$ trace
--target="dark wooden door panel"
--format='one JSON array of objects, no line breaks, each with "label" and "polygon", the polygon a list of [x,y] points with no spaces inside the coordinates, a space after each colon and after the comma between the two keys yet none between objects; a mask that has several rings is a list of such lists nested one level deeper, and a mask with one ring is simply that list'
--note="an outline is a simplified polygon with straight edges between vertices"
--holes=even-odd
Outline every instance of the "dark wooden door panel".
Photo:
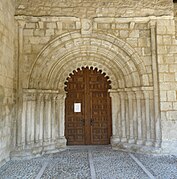
[{"label": "dark wooden door panel", "polygon": [[[65,126],[66,130],[65,131],[65,135],[67,136],[67,140],[68,144],[75,145],[75,144],[79,144],[80,145],[85,144],[85,135],[84,120],[85,116],[84,115],[85,111],[84,106],[85,100],[84,96],[84,92],[72,92],[72,94],[68,94],[67,98],[66,99],[66,103],[65,107],[66,115]],[[81,103],[81,112],[74,112],[74,103]]]},{"label": "dark wooden door panel", "polygon": [[109,108],[109,95],[107,91],[99,91],[95,92],[91,92],[91,102],[90,104],[92,109],[91,112],[92,126],[91,124],[92,132],[91,131],[92,138],[92,143],[95,144],[109,144],[109,140],[110,136],[109,130],[110,124],[110,120],[107,120],[110,118],[109,113],[110,115]]},{"label": "dark wooden door panel", "polygon": [[[74,72],[74,76],[72,74],[70,79],[69,77],[66,89],[67,93],[65,108],[65,115],[66,113],[65,120],[65,134],[67,139],[68,145],[77,145],[88,144],[94,145],[105,144],[109,144],[111,133],[111,106],[108,90],[110,87],[110,83],[103,73],[102,75],[101,72],[93,69],[83,68],[83,70],[79,70],[78,72]],[[81,112],[75,112],[74,110],[74,103],[81,103]]]}]

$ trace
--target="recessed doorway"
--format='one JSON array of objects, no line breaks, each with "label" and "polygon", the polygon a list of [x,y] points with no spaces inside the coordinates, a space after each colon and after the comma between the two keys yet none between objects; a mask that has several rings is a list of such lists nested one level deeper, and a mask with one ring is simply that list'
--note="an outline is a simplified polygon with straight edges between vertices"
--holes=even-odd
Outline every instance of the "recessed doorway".
[{"label": "recessed doorway", "polygon": [[104,72],[91,68],[83,68],[76,71],[68,77],[65,89],[67,93],[65,103],[65,134],[67,141],[67,145],[102,145],[109,144],[112,131],[111,111],[111,100],[110,95],[108,91],[111,88],[109,79]]}]

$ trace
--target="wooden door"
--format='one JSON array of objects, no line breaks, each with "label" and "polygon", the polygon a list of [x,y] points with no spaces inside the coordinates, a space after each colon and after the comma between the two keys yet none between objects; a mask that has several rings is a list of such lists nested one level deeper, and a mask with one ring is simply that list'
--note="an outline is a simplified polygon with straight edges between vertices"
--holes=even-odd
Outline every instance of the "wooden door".
[{"label": "wooden door", "polygon": [[101,72],[94,69],[83,68],[82,70],[79,70],[72,75],[68,79],[67,85],[66,89],[67,93],[65,104],[65,134],[67,141],[68,145],[101,145],[110,143],[111,131],[111,100],[108,91],[110,87],[110,81]]}]

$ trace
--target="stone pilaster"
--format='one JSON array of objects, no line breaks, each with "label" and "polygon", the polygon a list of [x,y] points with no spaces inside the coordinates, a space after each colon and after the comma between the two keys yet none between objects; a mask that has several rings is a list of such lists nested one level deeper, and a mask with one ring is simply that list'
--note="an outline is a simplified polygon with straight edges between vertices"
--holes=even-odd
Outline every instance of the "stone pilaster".
[{"label": "stone pilaster", "polygon": [[120,116],[120,104],[119,95],[117,90],[110,90],[110,92],[109,90],[112,104],[112,133],[111,142],[112,146],[113,146],[118,143],[120,142],[121,133],[120,122],[121,121]]},{"label": "stone pilaster", "polygon": [[155,126],[156,126],[155,128],[156,132],[155,130],[156,141],[155,145],[156,147],[160,147],[161,143],[161,137],[162,139],[161,130],[161,123],[160,108],[159,91],[159,87],[158,70],[158,65],[157,54],[157,50],[156,27],[156,23],[155,21],[151,21],[150,23],[151,37],[151,47],[152,59],[153,77],[154,96],[154,110]]}]

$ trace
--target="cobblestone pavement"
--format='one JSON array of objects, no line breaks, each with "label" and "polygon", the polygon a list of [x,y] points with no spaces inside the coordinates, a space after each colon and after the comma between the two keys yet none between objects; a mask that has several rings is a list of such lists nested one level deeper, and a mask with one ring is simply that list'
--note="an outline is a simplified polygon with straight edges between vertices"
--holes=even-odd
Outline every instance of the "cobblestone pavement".
[{"label": "cobblestone pavement", "polygon": [[86,147],[73,147],[59,153],[52,154],[37,158],[33,159],[19,160],[14,160],[10,161],[0,168],[0,179],[64,179],[177,179],[177,157],[173,156],[159,156],[139,154],[133,154],[119,151],[115,151],[110,148],[106,146],[92,147]]}]

